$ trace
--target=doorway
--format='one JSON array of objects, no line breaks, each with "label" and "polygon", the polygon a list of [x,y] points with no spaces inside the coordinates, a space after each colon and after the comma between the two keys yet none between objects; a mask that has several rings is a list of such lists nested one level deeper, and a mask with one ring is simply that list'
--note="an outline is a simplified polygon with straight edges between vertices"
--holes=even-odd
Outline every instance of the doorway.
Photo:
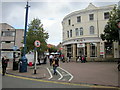
[{"label": "doorway", "polygon": [[84,48],[78,48],[78,56],[80,56],[84,55]]}]

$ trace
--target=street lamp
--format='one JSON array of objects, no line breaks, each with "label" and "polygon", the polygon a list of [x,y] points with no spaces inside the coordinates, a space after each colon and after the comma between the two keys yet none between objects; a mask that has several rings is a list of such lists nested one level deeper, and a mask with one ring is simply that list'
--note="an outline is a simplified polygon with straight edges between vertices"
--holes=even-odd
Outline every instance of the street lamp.
[{"label": "street lamp", "polygon": [[23,49],[22,53],[22,57],[20,59],[20,67],[19,72],[27,72],[27,58],[25,57],[26,51],[26,36],[27,28],[28,14],[28,9],[30,6],[29,7],[28,2],[27,0],[26,11],[25,21],[25,25],[24,38]]}]

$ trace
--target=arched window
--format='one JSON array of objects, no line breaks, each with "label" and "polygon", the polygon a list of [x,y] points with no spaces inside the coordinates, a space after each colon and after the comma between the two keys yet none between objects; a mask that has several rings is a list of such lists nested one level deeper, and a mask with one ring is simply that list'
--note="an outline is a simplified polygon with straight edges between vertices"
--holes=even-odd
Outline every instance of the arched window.
[{"label": "arched window", "polygon": [[83,28],[81,26],[80,31],[80,35],[83,35]]},{"label": "arched window", "polygon": [[90,34],[94,34],[94,26],[90,26]]}]

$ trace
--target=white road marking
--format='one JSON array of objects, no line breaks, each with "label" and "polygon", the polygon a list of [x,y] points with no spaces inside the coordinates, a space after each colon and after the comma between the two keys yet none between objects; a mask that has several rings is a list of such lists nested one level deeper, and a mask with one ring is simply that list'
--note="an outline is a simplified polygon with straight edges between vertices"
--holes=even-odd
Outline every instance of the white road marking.
[{"label": "white road marking", "polygon": [[60,76],[61,77],[57,80],[61,80],[63,77],[63,75],[57,70],[56,70]]},{"label": "white road marking", "polygon": [[68,73],[71,77],[69,80],[70,82],[73,78],[73,75],[69,73],[69,72],[64,69],[60,67],[57,67]]},{"label": "white road marking", "polygon": [[53,78],[53,76],[49,69],[47,68],[48,71],[50,75],[50,78],[47,79],[49,79]]}]

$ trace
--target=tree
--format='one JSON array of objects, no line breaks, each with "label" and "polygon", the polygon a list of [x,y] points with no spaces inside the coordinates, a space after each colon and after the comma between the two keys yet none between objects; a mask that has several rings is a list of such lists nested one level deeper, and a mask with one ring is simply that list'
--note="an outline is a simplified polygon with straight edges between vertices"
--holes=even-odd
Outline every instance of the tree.
[{"label": "tree", "polygon": [[41,42],[40,47],[37,48],[37,51],[40,52],[45,52],[43,51],[47,50],[47,45],[46,40],[47,40],[49,36],[47,32],[45,32],[45,30],[43,28],[43,24],[40,23],[42,22],[38,19],[33,19],[33,21],[31,21],[28,27],[28,30],[26,38],[26,42],[27,52],[32,51],[33,51],[35,47],[34,44],[35,40],[39,40]]},{"label": "tree", "polygon": [[119,29],[117,25],[118,23],[119,18],[120,20],[120,10],[118,9],[117,9],[116,5],[110,13],[110,17],[107,23],[107,24],[104,29],[104,34],[101,34],[101,36],[102,40],[106,40],[108,42],[119,41]]},{"label": "tree", "polygon": [[49,48],[48,47],[49,53],[56,52],[57,52],[57,48],[54,46],[53,46]]}]

